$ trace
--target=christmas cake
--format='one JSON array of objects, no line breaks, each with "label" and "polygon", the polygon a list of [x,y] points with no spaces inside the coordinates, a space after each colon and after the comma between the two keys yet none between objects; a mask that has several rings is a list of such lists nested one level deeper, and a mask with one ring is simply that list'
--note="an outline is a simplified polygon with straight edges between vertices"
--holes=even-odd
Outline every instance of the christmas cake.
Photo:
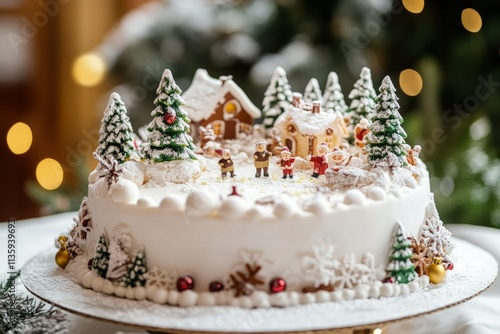
[{"label": "christmas cake", "polygon": [[[84,287],[110,295],[177,306],[226,305],[246,307],[284,307],[308,303],[401,296],[440,283],[453,267],[450,236],[439,217],[430,191],[428,171],[419,157],[420,147],[407,145],[395,89],[389,77],[384,77],[377,96],[373,88],[370,71],[365,67],[349,96],[351,103],[347,106],[335,72],[330,73],[323,97],[316,79],[311,80],[304,95],[293,93],[282,68],[277,68],[264,95],[262,114],[230,77],[212,79],[203,69],[197,72],[190,88],[183,95],[168,69],[162,75],[149,125],[134,134],[123,102],[117,93],[112,93],[101,124],[99,145],[94,154],[99,163],[89,176],[88,197],[84,197],[72,232],[58,238],[57,264]],[[262,124],[253,125],[256,118],[264,119]]]}]

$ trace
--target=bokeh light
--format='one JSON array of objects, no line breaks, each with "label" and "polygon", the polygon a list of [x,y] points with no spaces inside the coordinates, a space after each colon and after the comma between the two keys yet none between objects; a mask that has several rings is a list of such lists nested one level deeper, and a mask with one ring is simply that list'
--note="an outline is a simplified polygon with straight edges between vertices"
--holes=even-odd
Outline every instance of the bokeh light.
[{"label": "bokeh light", "polygon": [[399,82],[401,88],[404,93],[410,96],[415,96],[419,94],[423,86],[423,82],[422,78],[418,72],[412,69],[405,69],[400,73]]},{"label": "bokeh light", "polygon": [[424,0],[403,0],[403,5],[405,8],[407,10],[412,13],[416,14],[421,13],[424,7]]},{"label": "bokeh light", "polygon": [[462,11],[461,19],[463,24],[464,28],[470,32],[476,33],[477,32],[481,29],[482,25],[482,19],[479,13],[475,10],[471,8],[467,8]]},{"label": "bokeh light", "polygon": [[9,130],[7,134],[7,144],[10,150],[15,154],[22,154],[28,151],[31,146],[33,137],[31,129],[26,123],[18,122],[12,126]]},{"label": "bokeh light", "polygon": [[382,334],[382,330],[379,328],[375,328],[377,329],[373,330],[373,334]]},{"label": "bokeh light", "polygon": [[104,78],[107,70],[107,66],[105,61],[102,56],[96,53],[88,53],[81,55],[74,60],[72,68],[72,75],[74,80],[79,84],[86,87],[90,87],[98,85]]},{"label": "bokeh light", "polygon": [[50,158],[46,158],[39,162],[36,169],[36,176],[37,180],[42,187],[48,190],[53,190],[58,188],[61,184],[64,176],[62,167],[59,162],[55,160]]}]

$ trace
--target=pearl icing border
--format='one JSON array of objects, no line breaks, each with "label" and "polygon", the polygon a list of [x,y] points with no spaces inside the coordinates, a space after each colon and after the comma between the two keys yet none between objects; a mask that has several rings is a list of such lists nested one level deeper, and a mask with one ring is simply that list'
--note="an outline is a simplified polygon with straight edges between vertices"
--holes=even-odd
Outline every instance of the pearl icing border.
[{"label": "pearl icing border", "polygon": [[305,293],[294,291],[289,291],[273,294],[263,291],[256,291],[250,296],[234,297],[233,292],[229,290],[218,292],[203,292],[199,293],[192,290],[180,292],[176,290],[168,290],[152,286],[128,288],[113,285],[111,281],[98,276],[94,271],[88,269],[88,259],[83,256],[79,256],[66,265],[65,271],[76,278],[77,282],[86,288],[99,292],[131,300],[148,300],[160,304],[166,304],[183,307],[200,306],[232,306],[246,308],[288,307],[306,304],[328,302],[338,302],[371,298],[404,296],[429,287],[429,276],[418,277],[413,281],[406,284],[399,284],[383,283],[378,281],[371,284],[357,286],[352,289],[347,288],[331,292],[325,291],[320,291],[313,293]]}]

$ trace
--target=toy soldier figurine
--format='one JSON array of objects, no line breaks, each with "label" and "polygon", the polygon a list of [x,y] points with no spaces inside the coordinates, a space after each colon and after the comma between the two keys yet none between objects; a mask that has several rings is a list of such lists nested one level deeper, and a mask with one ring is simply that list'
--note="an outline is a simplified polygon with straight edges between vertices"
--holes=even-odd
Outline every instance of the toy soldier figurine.
[{"label": "toy soldier figurine", "polygon": [[268,170],[269,164],[269,160],[272,154],[270,152],[266,151],[266,143],[262,141],[255,143],[255,148],[256,150],[253,156],[254,160],[254,165],[256,169],[256,172],[255,177],[258,178],[261,176],[262,169],[264,173],[264,178],[269,176]]},{"label": "toy soldier figurine", "polygon": [[218,163],[220,167],[221,171],[221,174],[222,178],[228,177],[227,176],[228,172],[232,178],[233,177],[235,176],[234,169],[234,164],[231,158],[231,153],[229,149],[224,149],[218,148],[220,149],[216,149],[216,153],[221,156],[222,156],[222,160],[221,158]]},{"label": "toy soldier figurine", "polygon": [[317,178],[320,176],[318,175],[324,175],[325,172],[328,167],[328,161],[326,155],[329,151],[328,145],[324,142],[317,146],[317,155],[315,156],[308,155],[306,160],[311,160],[309,161],[313,162],[314,166],[312,177]]},{"label": "toy soldier figurine", "polygon": [[293,164],[295,161],[295,157],[291,157],[291,153],[288,147],[284,146],[281,152],[281,159],[277,161],[277,164],[280,165],[283,171],[283,179],[287,179],[287,175],[290,179],[293,179]]}]

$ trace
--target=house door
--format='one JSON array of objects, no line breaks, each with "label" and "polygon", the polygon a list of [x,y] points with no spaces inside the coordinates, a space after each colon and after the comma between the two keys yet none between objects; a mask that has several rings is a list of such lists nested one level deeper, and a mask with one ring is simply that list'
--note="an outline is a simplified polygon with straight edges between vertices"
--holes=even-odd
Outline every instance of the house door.
[{"label": "house door", "polygon": [[294,138],[290,138],[290,137],[285,139],[285,146],[288,147],[292,155],[294,155],[298,152],[295,152],[296,145],[295,140]]}]

